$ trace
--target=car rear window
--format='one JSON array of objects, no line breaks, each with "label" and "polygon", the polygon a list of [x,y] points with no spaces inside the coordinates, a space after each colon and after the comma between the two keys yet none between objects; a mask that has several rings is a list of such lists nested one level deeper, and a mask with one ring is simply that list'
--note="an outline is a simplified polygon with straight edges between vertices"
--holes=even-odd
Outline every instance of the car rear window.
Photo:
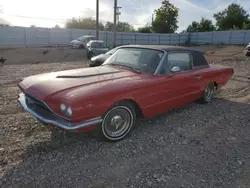
[{"label": "car rear window", "polygon": [[203,52],[194,51],[192,52],[193,58],[193,65],[194,67],[208,65],[208,64],[203,54],[201,53]]}]

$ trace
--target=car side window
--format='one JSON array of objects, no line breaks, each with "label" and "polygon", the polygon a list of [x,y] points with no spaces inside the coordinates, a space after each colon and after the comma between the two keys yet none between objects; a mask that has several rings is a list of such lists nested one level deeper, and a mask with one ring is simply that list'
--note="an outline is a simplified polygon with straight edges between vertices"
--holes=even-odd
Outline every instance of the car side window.
[{"label": "car side window", "polygon": [[189,53],[185,52],[172,52],[168,54],[167,61],[168,71],[171,71],[173,67],[179,67],[181,72],[182,71],[190,70],[192,69],[190,57]]}]

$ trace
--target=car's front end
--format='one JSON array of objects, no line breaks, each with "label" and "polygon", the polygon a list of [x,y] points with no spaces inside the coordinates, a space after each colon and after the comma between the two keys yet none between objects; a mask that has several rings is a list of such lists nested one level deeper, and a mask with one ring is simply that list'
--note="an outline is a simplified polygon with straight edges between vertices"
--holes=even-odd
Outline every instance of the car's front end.
[{"label": "car's front end", "polygon": [[60,107],[63,113],[65,113],[65,117],[58,114],[53,111],[45,102],[41,101],[30,95],[25,93],[20,93],[19,96],[19,100],[18,98],[19,103],[23,109],[32,115],[45,125],[54,126],[66,131],[80,132],[84,132],[84,129],[89,130],[90,126],[95,125],[101,122],[103,122],[102,121],[101,117],[94,118],[90,119],[80,122],[76,123],[72,122],[70,117],[72,113],[71,107],[66,105],[67,104],[60,104]]},{"label": "car's front end", "polygon": [[85,44],[83,41],[77,40],[72,40],[69,44],[70,47],[75,48],[84,48]]},{"label": "car's front end", "polygon": [[[99,117],[99,113],[96,117],[94,117],[95,113],[83,113],[79,112],[79,108],[74,106],[79,102],[74,102],[77,98],[70,99],[67,92],[69,92],[77,88],[82,86],[85,82],[88,83],[87,78],[84,82],[80,79],[75,78],[73,82],[71,78],[62,78],[58,75],[64,74],[64,71],[59,72],[42,74],[29,77],[23,79],[18,85],[21,91],[19,95],[18,101],[22,109],[26,111],[32,115],[41,122],[49,126],[60,128],[61,130],[73,132],[85,132],[94,127],[103,120]],[[71,71],[75,73],[75,70]],[[83,107],[80,111],[84,109]]]},{"label": "car's front end", "polygon": [[[72,132],[87,132],[93,129],[102,122],[102,116],[106,110],[110,105],[109,101],[104,101],[100,96],[101,92],[100,88],[100,81],[106,91],[110,85],[109,83],[111,78],[120,80],[120,78],[127,79],[131,78],[131,76],[137,76],[137,74],[127,71],[122,71],[106,66],[101,67],[79,69],[56,72],[42,74],[24,78],[18,85],[21,91],[19,95],[18,101],[22,109],[29,113],[41,122],[46,125],[59,128],[62,130]],[[107,83],[102,81],[107,80]]]},{"label": "car's front end", "polygon": [[95,56],[97,56],[101,54],[104,54],[109,51],[109,48],[105,46],[103,41],[99,40],[94,40],[90,41],[90,42],[86,44],[87,54],[87,58],[90,59]]},{"label": "car's front end", "polygon": [[109,56],[106,54],[100,54],[91,58],[91,62],[89,66],[92,67],[94,67],[102,65]]},{"label": "car's front end", "polygon": [[91,57],[97,56],[101,54],[104,54],[110,49],[106,48],[91,48],[90,47],[89,52],[91,55]]}]

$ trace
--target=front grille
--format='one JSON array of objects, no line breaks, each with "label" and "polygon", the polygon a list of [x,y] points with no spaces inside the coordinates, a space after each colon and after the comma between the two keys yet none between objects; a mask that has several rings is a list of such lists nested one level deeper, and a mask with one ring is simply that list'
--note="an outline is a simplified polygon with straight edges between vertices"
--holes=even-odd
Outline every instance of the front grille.
[{"label": "front grille", "polygon": [[35,108],[38,107],[43,109],[47,111],[51,111],[50,112],[52,111],[41,101],[35,98],[34,97],[27,94],[25,94],[25,99],[27,106],[31,108]]},{"label": "front grille", "polygon": [[67,119],[60,116],[56,114],[51,110],[49,108],[46,104],[39,100],[35,98],[34,97],[27,94],[25,94],[25,98],[26,106],[34,112],[40,116],[46,119],[54,121],[59,122],[66,125],[71,126],[71,124],[70,120]]}]

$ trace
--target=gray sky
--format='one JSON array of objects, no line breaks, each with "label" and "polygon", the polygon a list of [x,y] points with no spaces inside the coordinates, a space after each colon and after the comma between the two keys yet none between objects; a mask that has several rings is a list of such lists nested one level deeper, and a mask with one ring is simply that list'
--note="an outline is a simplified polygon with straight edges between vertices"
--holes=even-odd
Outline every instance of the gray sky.
[{"label": "gray sky", "polygon": [[[95,0],[72,0],[68,1],[50,0],[37,1],[31,0],[24,0],[20,1],[14,0],[1,0],[0,13],[0,19],[8,20],[12,25],[23,26],[29,26],[33,24],[42,27],[52,27],[57,24],[63,26],[66,19],[80,16],[95,17]],[[240,3],[246,10],[250,11],[250,0],[170,0],[170,2],[180,9],[178,23],[179,27],[178,32],[184,29],[193,21],[197,21],[204,17],[213,20],[213,14],[226,8],[230,2],[235,2]],[[142,26],[151,21],[153,11],[161,6],[162,0],[118,0],[118,5],[122,7],[120,21],[125,21],[135,26],[136,28]],[[113,20],[113,0],[100,0],[100,20],[105,22]]]}]

